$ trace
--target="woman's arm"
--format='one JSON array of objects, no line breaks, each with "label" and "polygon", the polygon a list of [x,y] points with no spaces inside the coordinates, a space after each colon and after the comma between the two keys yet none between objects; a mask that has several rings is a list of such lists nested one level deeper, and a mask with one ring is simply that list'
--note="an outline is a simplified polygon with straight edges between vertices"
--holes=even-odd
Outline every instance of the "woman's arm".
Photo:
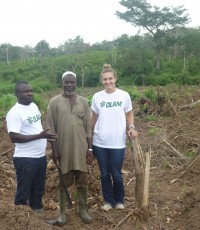
[{"label": "woman's arm", "polygon": [[138,132],[135,130],[134,121],[133,111],[131,109],[130,111],[126,113],[126,117],[128,125],[128,135],[130,138],[134,138],[138,136]]}]

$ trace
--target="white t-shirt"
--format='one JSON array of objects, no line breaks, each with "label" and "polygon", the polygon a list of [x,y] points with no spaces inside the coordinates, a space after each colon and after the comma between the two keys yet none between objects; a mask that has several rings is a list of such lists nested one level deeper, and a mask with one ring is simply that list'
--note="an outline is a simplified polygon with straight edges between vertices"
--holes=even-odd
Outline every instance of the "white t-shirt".
[{"label": "white t-shirt", "polygon": [[[7,124],[7,130],[9,134],[10,132],[19,133],[25,135],[29,135],[38,134],[43,130],[41,122],[41,114],[36,104],[34,103],[29,104],[31,105],[24,105],[20,104],[17,102],[10,110],[7,114],[6,118]],[[44,156],[47,143],[47,139],[38,139],[36,140],[31,141],[24,143],[15,143],[15,146],[14,157],[25,157],[38,158]]]},{"label": "white t-shirt", "polygon": [[94,130],[93,145],[100,147],[107,148],[125,148],[126,144],[126,113],[132,110],[132,104],[130,96],[127,92],[119,89],[115,89],[117,90],[113,93],[109,94],[104,91],[104,90],[94,94],[92,101],[92,109],[98,116],[98,118]]}]

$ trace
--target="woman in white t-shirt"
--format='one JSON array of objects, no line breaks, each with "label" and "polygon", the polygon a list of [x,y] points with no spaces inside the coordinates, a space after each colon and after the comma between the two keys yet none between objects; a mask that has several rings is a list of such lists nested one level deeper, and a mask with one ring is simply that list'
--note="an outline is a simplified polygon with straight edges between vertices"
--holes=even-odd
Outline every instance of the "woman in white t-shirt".
[{"label": "woman in white t-shirt", "polygon": [[138,134],[134,127],[134,118],[132,110],[132,103],[129,94],[123,90],[117,89],[115,84],[117,79],[116,73],[109,64],[104,64],[100,77],[100,79],[105,89],[95,94],[92,99],[92,111],[93,133],[93,149],[98,162],[101,175],[101,185],[105,204],[100,208],[106,212],[113,208],[120,209],[124,209],[124,189],[122,173],[121,172],[124,158],[126,143],[126,120],[129,128],[128,135],[132,138],[136,137]]}]

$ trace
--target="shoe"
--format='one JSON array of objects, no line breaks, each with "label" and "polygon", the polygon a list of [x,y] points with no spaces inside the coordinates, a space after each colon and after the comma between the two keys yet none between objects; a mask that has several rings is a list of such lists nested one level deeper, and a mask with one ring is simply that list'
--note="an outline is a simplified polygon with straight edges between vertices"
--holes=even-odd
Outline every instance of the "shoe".
[{"label": "shoe", "polygon": [[43,209],[42,208],[40,209],[34,209],[33,211],[37,214],[43,214]]},{"label": "shoe", "polygon": [[115,207],[115,208],[119,210],[123,210],[125,208],[123,204],[121,203],[117,203]]},{"label": "shoe", "polygon": [[113,208],[112,207],[109,203],[106,203],[100,208],[104,211],[108,211]]}]

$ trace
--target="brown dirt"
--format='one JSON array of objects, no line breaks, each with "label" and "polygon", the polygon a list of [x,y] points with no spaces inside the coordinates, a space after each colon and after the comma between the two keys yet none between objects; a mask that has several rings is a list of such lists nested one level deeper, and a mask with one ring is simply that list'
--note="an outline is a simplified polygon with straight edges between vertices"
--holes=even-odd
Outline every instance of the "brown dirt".
[{"label": "brown dirt", "polygon": [[[69,210],[66,209],[68,216],[68,224],[64,226],[51,226],[45,223],[45,218],[56,218],[58,214],[58,207],[56,190],[56,186],[58,182],[58,175],[56,170],[47,170],[45,194],[43,200],[44,206],[44,214],[40,215],[32,212],[29,207],[23,206],[14,207],[13,202],[16,187],[15,176],[12,160],[13,146],[10,141],[3,125],[0,130],[0,155],[1,159],[0,164],[0,229],[5,230],[12,230],[60,229],[123,229],[127,230],[131,229],[188,230],[195,230],[200,229],[200,157],[200,105],[184,108],[182,107],[200,99],[200,92],[197,88],[189,91],[185,89],[178,92],[171,92],[170,96],[175,99],[165,102],[161,112],[155,105],[149,105],[149,112],[141,113],[140,107],[139,103],[135,102],[136,114],[136,124],[138,129],[140,144],[144,153],[151,147],[151,164],[150,175],[149,208],[151,216],[148,222],[141,222],[138,216],[135,204],[135,175],[133,159],[129,143],[128,145],[123,170],[125,188],[126,192],[125,203],[126,208],[122,211],[112,210],[107,213],[105,213],[99,209],[102,203],[102,198],[100,186],[100,178],[98,166],[96,160],[89,168],[89,181],[90,179],[88,204],[90,213],[94,220],[91,224],[83,224],[76,212],[76,194],[73,186],[69,189],[73,202],[73,209]],[[164,140],[165,140],[178,151],[185,156],[193,155],[193,158],[181,159],[174,151]],[[156,115],[156,120],[150,122],[148,119],[151,114]],[[163,116],[157,116],[158,112]]]}]

